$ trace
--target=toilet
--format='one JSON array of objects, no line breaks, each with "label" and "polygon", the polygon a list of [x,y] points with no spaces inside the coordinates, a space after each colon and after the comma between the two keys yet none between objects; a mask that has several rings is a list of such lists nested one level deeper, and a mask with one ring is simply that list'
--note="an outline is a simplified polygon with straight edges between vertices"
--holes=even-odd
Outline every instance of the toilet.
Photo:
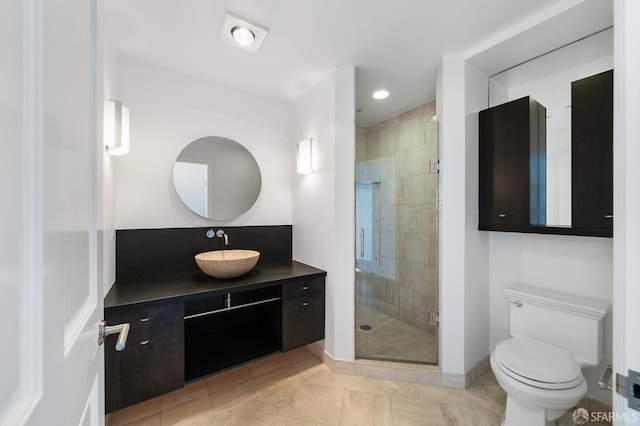
[{"label": "toilet", "polygon": [[502,426],[544,426],[555,425],[555,421],[585,396],[588,387],[581,369],[598,365],[602,355],[602,321],[610,305],[601,301],[554,291],[519,285],[505,290],[510,304],[510,338],[498,343],[490,358],[491,367],[498,382],[507,394],[506,416]]}]

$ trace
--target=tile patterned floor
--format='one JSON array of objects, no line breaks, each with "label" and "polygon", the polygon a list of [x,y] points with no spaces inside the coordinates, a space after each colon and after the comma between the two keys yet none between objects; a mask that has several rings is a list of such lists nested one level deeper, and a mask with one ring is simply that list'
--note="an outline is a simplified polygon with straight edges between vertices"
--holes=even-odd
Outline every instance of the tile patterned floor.
[{"label": "tile patterned floor", "polygon": [[490,372],[481,377],[474,385],[465,390],[367,378],[333,373],[307,349],[303,348],[282,354],[276,354],[190,384],[179,390],[113,413],[108,418],[107,426],[156,426],[179,425],[197,426],[230,425],[276,425],[280,426],[359,425],[373,426],[432,425],[498,426],[504,413],[506,396]]},{"label": "tile patterned floor", "polygon": [[[356,307],[356,358],[379,359],[437,364],[437,347],[436,336],[432,333],[420,329],[380,311],[369,305]],[[363,325],[371,326],[371,330],[364,330],[359,327]]]}]

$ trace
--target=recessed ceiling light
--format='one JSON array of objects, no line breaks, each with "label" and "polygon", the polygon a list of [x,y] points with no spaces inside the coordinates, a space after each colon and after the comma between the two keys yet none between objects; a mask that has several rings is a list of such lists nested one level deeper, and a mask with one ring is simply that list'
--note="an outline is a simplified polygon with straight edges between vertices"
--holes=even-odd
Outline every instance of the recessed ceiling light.
[{"label": "recessed ceiling light", "polygon": [[269,31],[269,28],[234,14],[226,10],[223,20],[220,36],[223,40],[237,47],[254,52],[258,49]]},{"label": "recessed ceiling light", "polygon": [[241,26],[236,26],[231,29],[231,34],[235,41],[239,44],[245,46],[251,45],[255,40],[255,34],[248,28]]},{"label": "recessed ceiling light", "polygon": [[385,99],[389,96],[389,92],[385,90],[376,90],[372,95],[373,98],[377,100],[380,100]]}]

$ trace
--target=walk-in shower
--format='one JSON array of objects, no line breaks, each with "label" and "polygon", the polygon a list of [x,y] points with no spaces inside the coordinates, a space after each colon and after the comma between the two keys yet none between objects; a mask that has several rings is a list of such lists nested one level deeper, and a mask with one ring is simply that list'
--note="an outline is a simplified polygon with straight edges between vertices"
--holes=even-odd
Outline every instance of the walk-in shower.
[{"label": "walk-in shower", "polygon": [[355,350],[357,358],[437,364],[437,325],[430,325],[430,313],[437,313],[438,265],[438,220],[437,200],[439,177],[437,172],[438,146],[437,123],[435,119],[435,100],[369,127],[358,128],[356,146],[356,334]]}]

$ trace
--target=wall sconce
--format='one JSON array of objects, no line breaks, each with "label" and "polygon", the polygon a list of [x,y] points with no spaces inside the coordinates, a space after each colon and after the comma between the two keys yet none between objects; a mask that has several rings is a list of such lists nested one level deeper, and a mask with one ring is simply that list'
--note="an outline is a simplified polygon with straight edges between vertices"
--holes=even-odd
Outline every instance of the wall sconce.
[{"label": "wall sconce", "polygon": [[313,172],[312,151],[312,138],[300,141],[297,145],[297,172],[300,174],[309,174]]},{"label": "wall sconce", "polygon": [[129,151],[129,109],[119,101],[115,100],[106,100],[104,104],[104,111],[103,134],[106,152],[110,155],[119,156],[126,155]]}]

